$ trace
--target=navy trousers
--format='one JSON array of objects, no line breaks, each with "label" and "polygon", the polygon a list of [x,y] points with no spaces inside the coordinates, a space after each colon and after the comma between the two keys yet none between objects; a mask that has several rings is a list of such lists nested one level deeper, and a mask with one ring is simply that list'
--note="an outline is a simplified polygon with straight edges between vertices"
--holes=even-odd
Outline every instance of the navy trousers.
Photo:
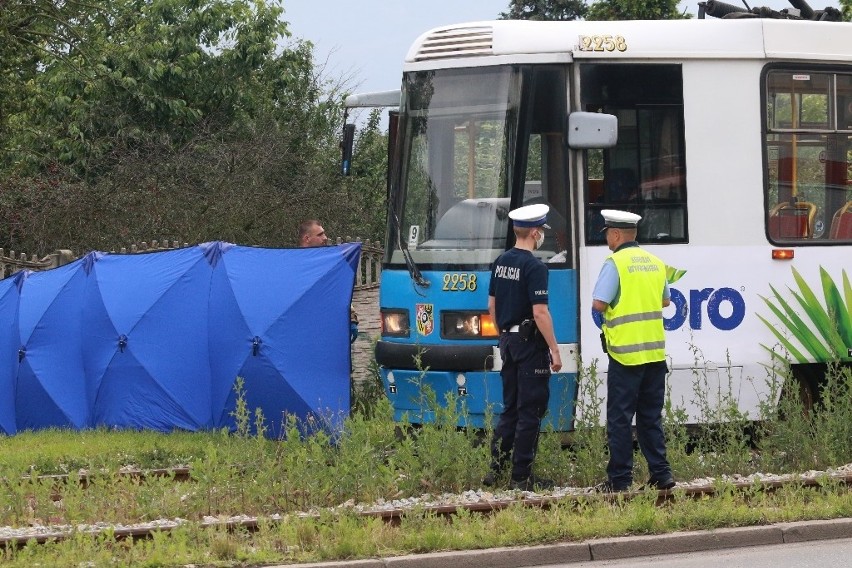
[{"label": "navy trousers", "polygon": [[647,461],[652,481],[663,481],[671,476],[671,469],[667,460],[664,434],[662,426],[662,411],[665,395],[665,377],[668,369],[665,361],[629,366],[623,365],[610,356],[607,380],[607,430],[610,458],[607,468],[607,475],[613,487],[623,489],[632,484],[633,452],[632,421],[635,415],[637,437],[641,451]]},{"label": "navy trousers", "polygon": [[531,339],[523,340],[518,333],[503,333],[500,338],[500,350],[503,363],[501,373],[503,392],[503,407],[492,443],[492,468],[498,471],[511,456],[512,464],[512,480],[524,480],[530,476],[536,452],[542,417],[546,414],[549,397],[550,361],[548,348]]}]

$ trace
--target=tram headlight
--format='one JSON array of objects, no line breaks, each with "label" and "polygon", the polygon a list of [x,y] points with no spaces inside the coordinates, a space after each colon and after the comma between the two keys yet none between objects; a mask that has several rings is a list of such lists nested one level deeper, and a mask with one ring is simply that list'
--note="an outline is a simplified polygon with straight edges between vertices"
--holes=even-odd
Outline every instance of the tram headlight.
[{"label": "tram headlight", "polygon": [[448,339],[473,339],[491,337],[497,337],[499,334],[495,323],[487,312],[453,311],[446,311],[441,314],[442,324],[442,337]]},{"label": "tram headlight", "polygon": [[408,337],[410,333],[409,315],[407,310],[381,310],[381,332],[382,336],[399,337]]}]

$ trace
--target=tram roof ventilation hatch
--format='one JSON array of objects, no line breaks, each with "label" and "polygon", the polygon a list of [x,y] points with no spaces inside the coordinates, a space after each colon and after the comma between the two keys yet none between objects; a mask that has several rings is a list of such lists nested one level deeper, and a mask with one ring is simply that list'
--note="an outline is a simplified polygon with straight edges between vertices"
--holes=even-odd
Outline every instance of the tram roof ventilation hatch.
[{"label": "tram roof ventilation hatch", "polygon": [[492,55],[493,39],[493,29],[489,26],[462,26],[460,27],[446,28],[432,32],[422,41],[414,57],[414,61],[423,61],[455,57],[485,56]]}]

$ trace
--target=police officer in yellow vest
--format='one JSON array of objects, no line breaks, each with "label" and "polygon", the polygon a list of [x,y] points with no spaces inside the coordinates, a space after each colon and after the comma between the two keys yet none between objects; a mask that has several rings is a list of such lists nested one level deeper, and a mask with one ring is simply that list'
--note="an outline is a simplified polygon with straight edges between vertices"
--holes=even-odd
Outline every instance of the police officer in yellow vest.
[{"label": "police officer in yellow vest", "polygon": [[648,464],[650,475],[649,486],[658,489],[669,489],[675,486],[666,452],[662,421],[667,366],[665,360],[665,339],[662,309],[670,304],[670,292],[666,279],[666,266],[660,259],[639,247],[636,238],[639,215],[619,210],[603,210],[607,245],[612,252],[603,265],[593,292],[593,309],[603,315],[602,330],[609,361],[607,379],[607,431],[610,459],[607,468],[607,481],[597,486],[598,491],[627,491],[632,484],[633,454],[632,422],[635,415],[637,436],[640,448]]}]

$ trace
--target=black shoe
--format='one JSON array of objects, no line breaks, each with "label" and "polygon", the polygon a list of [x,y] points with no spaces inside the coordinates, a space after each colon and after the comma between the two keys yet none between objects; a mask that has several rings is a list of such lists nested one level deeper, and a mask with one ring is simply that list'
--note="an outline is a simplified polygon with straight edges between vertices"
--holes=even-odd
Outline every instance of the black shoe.
[{"label": "black shoe", "polygon": [[652,478],[647,483],[643,488],[649,488],[657,490],[668,490],[673,488],[676,486],[676,482],[674,481],[673,477],[669,476],[661,480]]},{"label": "black shoe", "polygon": [[618,493],[625,492],[629,491],[629,485],[617,485],[613,484],[609,479],[592,487],[592,491],[598,493]]},{"label": "black shoe", "polygon": [[521,480],[517,480],[513,479],[510,481],[509,488],[513,490],[530,491],[551,490],[555,485],[552,480],[538,477],[534,475],[530,475],[528,478]]},{"label": "black shoe", "polygon": [[492,487],[497,484],[498,474],[492,470],[487,473],[482,480],[483,486],[488,487]]}]

